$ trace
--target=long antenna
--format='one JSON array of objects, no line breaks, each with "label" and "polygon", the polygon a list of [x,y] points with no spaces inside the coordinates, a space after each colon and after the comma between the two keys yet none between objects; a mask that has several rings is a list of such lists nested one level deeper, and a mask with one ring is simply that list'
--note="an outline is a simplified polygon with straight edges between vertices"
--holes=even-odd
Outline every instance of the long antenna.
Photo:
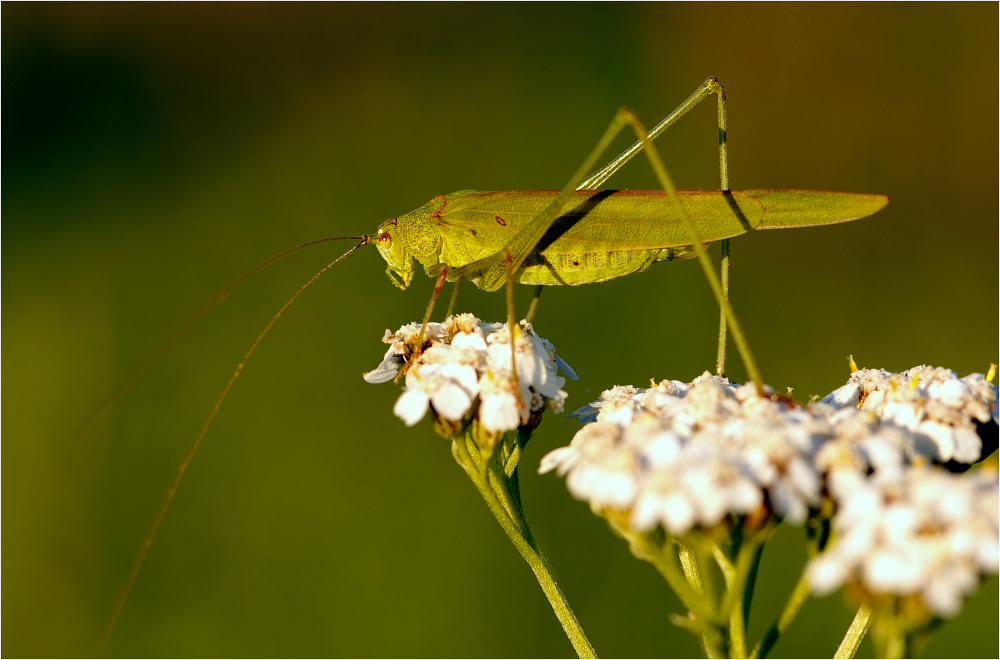
[{"label": "long antenna", "polygon": [[238,277],[202,305],[156,348],[149,355],[136,371],[99,405],[86,419],[74,435],[75,441],[82,441],[99,425],[124,397],[177,341],[182,337],[208,312],[215,306],[227,298],[230,293],[251,276],[287,256],[305,248],[337,240],[364,240],[364,236],[351,236],[320,239],[295,246],[277,254],[260,263]]},{"label": "long antenna", "polygon": [[247,361],[277,320],[305,289],[336,264],[361,247],[370,244],[372,236],[363,236],[360,243],[323,268],[298,290],[271,319],[246,353],[215,402],[208,416],[178,467],[173,480],[158,509],[127,576],[125,584],[116,601],[113,609],[95,649],[95,655],[100,655],[112,633],[123,606],[139,572],[157,531],[172,500],[183,476],[216,414]]}]

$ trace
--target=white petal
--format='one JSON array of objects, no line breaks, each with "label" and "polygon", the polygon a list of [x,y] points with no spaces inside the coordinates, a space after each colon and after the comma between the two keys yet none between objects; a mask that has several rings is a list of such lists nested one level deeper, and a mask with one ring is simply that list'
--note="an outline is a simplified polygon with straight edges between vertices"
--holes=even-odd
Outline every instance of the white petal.
[{"label": "white petal", "polygon": [[942,382],[937,382],[933,383],[928,386],[928,394],[933,398],[938,399],[947,404],[953,407],[958,408],[963,405],[965,399],[968,395],[968,389],[962,381],[956,378],[952,378]]},{"label": "white petal", "polygon": [[758,509],[763,505],[763,495],[759,487],[755,485],[748,480],[741,480],[736,484],[732,485],[729,489],[730,506],[735,513],[744,514],[749,513]]},{"label": "white petal", "polygon": [[651,467],[666,466],[676,460],[681,450],[681,442],[679,437],[674,434],[669,432],[657,434],[654,440],[643,449],[642,453],[649,462]]},{"label": "white petal", "polygon": [[849,383],[834,391],[821,400],[823,402],[831,405],[837,409],[848,407],[857,407],[860,392],[858,386],[853,383]]},{"label": "white petal", "polygon": [[[912,405],[901,402],[891,401],[886,403],[881,413],[883,422],[891,422],[896,425],[914,431],[924,415]],[[864,407],[867,410],[872,409],[867,402],[877,395],[880,401],[886,397],[885,392],[881,391],[873,392],[866,401]],[[872,406],[878,406],[874,402]]]},{"label": "white petal", "polygon": [[431,400],[437,413],[446,419],[456,421],[460,420],[464,417],[472,402],[468,393],[460,386],[451,382],[446,382],[432,395]]},{"label": "white petal", "polygon": [[582,424],[587,424],[596,421],[600,408],[589,404],[582,407],[569,414],[568,417],[577,417]]},{"label": "white petal", "polygon": [[883,550],[877,551],[867,558],[863,566],[863,578],[866,585],[875,592],[897,594],[902,595],[914,593],[922,586],[922,570],[916,557],[913,553],[904,552],[897,546],[894,553]]},{"label": "white petal", "polygon": [[662,521],[666,529],[674,535],[683,535],[695,524],[695,514],[694,509],[688,499],[679,494],[672,494],[662,499],[660,507]]},{"label": "white petal", "polygon": [[885,392],[881,390],[875,390],[868,395],[862,405],[862,409],[876,412],[878,414],[882,413],[878,408],[884,403],[885,397]]},{"label": "white petal", "polygon": [[815,595],[822,596],[834,592],[844,584],[849,574],[849,566],[833,552],[825,552],[809,562],[807,569],[807,578]]},{"label": "white petal", "polygon": [[544,474],[558,468],[560,470],[560,474],[564,474],[566,470],[571,469],[573,465],[579,460],[579,453],[575,447],[570,446],[566,446],[555,449],[542,457],[538,470],[538,474]]},{"label": "white petal", "polygon": [[457,348],[466,348],[481,351],[487,351],[487,345],[485,340],[481,335],[461,332],[457,334],[451,341],[451,345]]},{"label": "white petal", "polygon": [[484,396],[480,405],[479,414],[480,421],[485,429],[490,432],[503,432],[516,429],[521,423],[516,400],[512,393],[503,392],[495,395]]},{"label": "white petal", "polygon": [[390,347],[387,351],[382,361],[375,370],[363,374],[363,378],[367,382],[374,384],[384,383],[395,378],[403,362],[403,358],[395,353],[394,347]]},{"label": "white petal", "polygon": [[403,420],[407,426],[413,426],[422,419],[428,409],[429,399],[425,393],[417,389],[407,389],[399,398],[394,406],[393,411],[396,416]]},{"label": "white petal", "polygon": [[960,567],[954,567],[945,570],[932,578],[922,595],[924,601],[930,609],[943,618],[951,618],[958,614],[961,609],[965,595],[973,590],[978,582],[978,577],[970,570]]},{"label": "white petal", "polygon": [[997,573],[1000,568],[1000,543],[995,535],[990,538],[981,538],[976,554],[976,560],[982,571],[989,573]]},{"label": "white petal", "polygon": [[464,389],[470,398],[474,398],[479,391],[478,382],[478,377],[475,369],[467,364],[449,363],[442,366],[441,372],[441,376],[450,380],[456,385]]},{"label": "white petal", "polygon": [[952,429],[950,426],[930,421],[925,421],[916,428],[917,435],[916,440],[918,447],[929,448],[931,457],[941,462],[947,462],[955,456],[955,446]]},{"label": "white petal", "polygon": [[555,361],[560,371],[568,378],[575,381],[579,379],[576,373],[562,358],[557,355],[553,355]]},{"label": "white petal", "polygon": [[954,459],[960,463],[971,464],[979,460],[982,452],[982,441],[979,435],[975,431],[965,428],[956,428],[953,433],[953,437],[955,449],[954,454]]}]

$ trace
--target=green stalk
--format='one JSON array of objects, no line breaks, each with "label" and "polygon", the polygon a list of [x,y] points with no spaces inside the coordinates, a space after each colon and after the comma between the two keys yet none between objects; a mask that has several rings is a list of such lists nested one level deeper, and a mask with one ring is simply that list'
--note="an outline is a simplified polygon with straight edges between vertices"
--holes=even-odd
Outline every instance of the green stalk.
[{"label": "green stalk", "polygon": [[506,501],[511,508],[505,506],[487,475],[497,478],[491,469],[482,472],[467,448],[465,438],[454,438],[452,445],[453,455],[463,468],[514,545],[531,568],[552,608],[577,654],[581,658],[598,658],[554,577],[549,561],[539,546],[524,517],[523,511],[510,500]]},{"label": "green stalk", "polygon": [[810,594],[810,587],[804,574],[797,583],[785,606],[779,616],[770,626],[749,656],[751,658],[764,658],[770,652],[782,633],[786,631],[801,609]]},{"label": "green stalk", "polygon": [[728,613],[729,623],[729,658],[747,658],[746,635],[746,616],[744,610],[748,581],[753,567],[758,545],[751,540],[741,543],[734,565],[718,545],[713,546],[712,553],[725,579],[727,590],[722,602],[721,613]]},{"label": "green stalk", "polygon": [[853,621],[841,643],[833,657],[840,660],[847,660],[854,657],[862,640],[870,627],[872,618],[872,610],[866,605],[862,605],[857,612]]},{"label": "green stalk", "polygon": [[748,626],[757,577],[762,556],[764,544],[762,543],[755,549],[748,575],[746,586],[743,597],[744,626]]},{"label": "green stalk", "polygon": [[[706,587],[698,561],[698,556],[689,546],[675,539],[679,560],[685,577],[692,590],[710,607],[715,611],[714,593],[711,589]],[[702,639],[707,658],[723,658],[728,656],[723,651],[726,641],[717,621],[715,625],[703,626]],[[713,619],[717,617],[713,614]]]},{"label": "green stalk", "polygon": [[687,609],[694,615],[699,626],[703,629],[717,624],[715,616],[704,597],[699,578],[691,576],[696,575],[697,567],[694,568],[695,573],[689,573],[690,568],[682,568],[683,560],[669,550],[672,544],[666,542],[662,548],[652,542],[644,535],[635,535],[630,533],[626,537],[635,542],[644,557],[655,566]]}]

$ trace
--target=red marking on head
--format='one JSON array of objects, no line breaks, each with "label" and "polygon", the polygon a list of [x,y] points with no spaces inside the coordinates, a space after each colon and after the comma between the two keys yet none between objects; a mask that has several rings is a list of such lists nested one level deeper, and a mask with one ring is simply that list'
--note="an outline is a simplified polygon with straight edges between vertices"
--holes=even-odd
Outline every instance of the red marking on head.
[{"label": "red marking on head", "polygon": [[506,221],[501,217],[496,215],[495,219],[498,224],[502,226],[506,226]]}]

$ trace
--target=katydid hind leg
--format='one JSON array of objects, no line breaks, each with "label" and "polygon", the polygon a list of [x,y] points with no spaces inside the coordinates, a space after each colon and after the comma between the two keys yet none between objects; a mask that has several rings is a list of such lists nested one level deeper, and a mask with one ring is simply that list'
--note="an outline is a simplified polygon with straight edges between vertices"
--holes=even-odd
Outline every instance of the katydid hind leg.
[{"label": "katydid hind leg", "polygon": [[[730,189],[728,170],[728,126],[725,88],[712,75],[679,106],[647,133],[647,139],[651,142],[681,117],[714,93],[717,98],[720,190],[727,193]],[[591,176],[579,186],[579,190],[596,190],[643,148],[644,140],[639,139],[625,151]],[[726,349],[728,329],[725,307],[720,305],[719,337],[718,342],[716,371],[719,376],[725,375]],[[721,244],[720,283],[723,294],[728,301],[729,283],[730,247],[729,239],[724,239]]]},{"label": "katydid hind leg", "polygon": [[[647,137],[651,142],[680,118],[712,94],[718,95],[720,182],[722,191],[729,190],[727,153],[726,112],[725,105],[726,99],[724,86],[713,76],[711,76],[703,83],[679,106],[647,133]],[[579,184],[577,190],[596,190],[624,165],[642,150],[644,142],[640,139],[613,160]]]},{"label": "katydid hind leg", "polygon": [[631,125],[637,136],[643,143],[643,149],[662,187],[670,198],[692,242],[704,274],[717,301],[724,313],[728,324],[732,329],[734,340],[748,374],[759,392],[763,395],[764,391],[763,381],[740,325],[723,290],[719,277],[715,272],[714,267],[703,245],[668,173],[656,148],[647,136],[646,130],[635,116],[625,110],[627,122]]},{"label": "katydid hind leg", "polygon": [[[622,107],[617,113],[592,151],[558,195],[526,226],[513,237],[508,242],[500,251],[486,258],[466,265],[452,271],[452,277],[471,277],[477,274],[483,279],[482,288],[493,291],[502,286],[509,273],[515,272],[534,249],[566,208],[573,194],[589,172],[594,168],[621,130],[629,124],[631,113]],[[510,260],[510,269],[504,262]]]},{"label": "katydid hind leg", "polygon": [[[717,107],[719,140],[720,189],[725,193],[730,192],[730,187],[728,171],[728,125],[725,88],[720,84],[720,91],[718,95]],[[728,327],[726,307],[720,305],[720,317],[716,372],[719,377],[725,376]],[[729,238],[721,240],[720,273],[720,281],[723,297],[729,302],[730,240]]]}]

